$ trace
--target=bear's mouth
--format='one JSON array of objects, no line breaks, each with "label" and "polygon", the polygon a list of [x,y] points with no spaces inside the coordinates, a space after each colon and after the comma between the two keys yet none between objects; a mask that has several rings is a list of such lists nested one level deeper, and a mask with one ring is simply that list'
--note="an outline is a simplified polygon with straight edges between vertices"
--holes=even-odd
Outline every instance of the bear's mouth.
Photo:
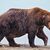
[{"label": "bear's mouth", "polygon": [[48,27],[50,30],[50,22],[48,22]]}]

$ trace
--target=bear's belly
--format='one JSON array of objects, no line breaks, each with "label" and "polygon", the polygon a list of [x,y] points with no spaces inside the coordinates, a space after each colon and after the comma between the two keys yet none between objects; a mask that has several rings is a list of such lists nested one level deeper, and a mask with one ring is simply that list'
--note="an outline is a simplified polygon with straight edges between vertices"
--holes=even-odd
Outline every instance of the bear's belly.
[{"label": "bear's belly", "polygon": [[11,38],[22,37],[20,36],[27,34],[25,33],[15,32],[17,33],[11,33],[8,35],[7,36],[7,37]]}]

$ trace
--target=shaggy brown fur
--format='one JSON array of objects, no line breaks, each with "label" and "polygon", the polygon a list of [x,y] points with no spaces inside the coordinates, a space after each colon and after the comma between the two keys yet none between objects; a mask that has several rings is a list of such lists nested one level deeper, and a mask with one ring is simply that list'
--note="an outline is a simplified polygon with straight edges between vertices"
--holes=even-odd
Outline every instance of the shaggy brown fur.
[{"label": "shaggy brown fur", "polygon": [[35,47],[34,42],[35,36],[37,36],[42,39],[44,40],[44,44],[47,45],[47,40],[48,40],[47,36],[43,33],[43,30],[42,30],[44,26],[48,26],[46,27],[50,28],[49,26],[50,26],[49,22],[50,24],[50,13],[48,11],[35,7],[37,8],[27,9],[13,9],[15,8],[10,9],[5,13],[0,16],[0,41],[4,38],[2,37],[6,37],[8,41],[10,46],[20,46],[15,43],[13,38],[18,37],[19,37],[26,34],[27,33],[28,33],[28,37],[29,43],[31,47]]}]

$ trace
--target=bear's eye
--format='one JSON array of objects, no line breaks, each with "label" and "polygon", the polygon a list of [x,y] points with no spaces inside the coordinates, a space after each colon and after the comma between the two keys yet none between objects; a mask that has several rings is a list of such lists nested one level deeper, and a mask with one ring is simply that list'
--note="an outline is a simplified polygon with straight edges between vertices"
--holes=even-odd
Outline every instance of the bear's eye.
[{"label": "bear's eye", "polygon": [[43,18],[47,17],[49,15],[46,14],[42,16],[44,17]]}]

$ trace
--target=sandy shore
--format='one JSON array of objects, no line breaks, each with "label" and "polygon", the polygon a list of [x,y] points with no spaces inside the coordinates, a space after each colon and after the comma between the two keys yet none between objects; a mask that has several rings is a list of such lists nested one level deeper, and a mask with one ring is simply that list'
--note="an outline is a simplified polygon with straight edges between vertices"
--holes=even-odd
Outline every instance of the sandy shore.
[{"label": "sandy shore", "polygon": [[0,50],[50,50],[50,46],[38,46],[38,48],[32,48],[28,45],[21,45],[21,47],[10,47],[6,45],[2,45],[4,46],[0,47]]}]

